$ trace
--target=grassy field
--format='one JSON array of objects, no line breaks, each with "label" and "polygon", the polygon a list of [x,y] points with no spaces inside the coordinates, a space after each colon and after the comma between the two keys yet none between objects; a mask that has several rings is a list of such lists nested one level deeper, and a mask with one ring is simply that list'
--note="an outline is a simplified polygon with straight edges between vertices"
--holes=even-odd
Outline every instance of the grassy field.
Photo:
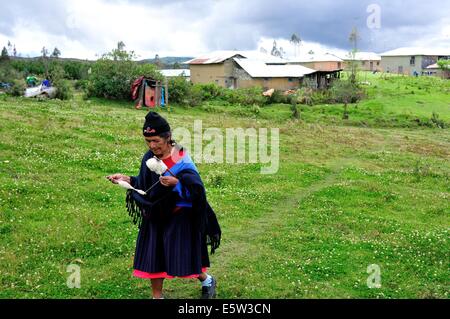
[{"label": "grassy field", "polygon": [[[219,218],[223,232],[222,246],[212,258],[211,273],[218,278],[218,298],[449,298],[450,130],[417,125],[428,121],[435,111],[443,121],[450,122],[450,83],[438,80],[397,77],[384,78],[369,75],[368,100],[350,107],[350,120],[342,120],[342,105],[302,106],[302,121],[291,120],[289,105],[274,105],[256,109],[210,103],[196,108],[172,107],[171,113],[161,110],[174,128],[181,126],[192,130],[194,120],[203,119],[203,127],[280,127],[280,170],[276,175],[260,175],[260,165],[200,164],[199,169],[207,187],[208,197]],[[117,172],[135,175],[146,147],[139,133],[146,111],[133,109],[131,103],[76,99],[68,102],[30,100],[0,96],[0,298],[150,298],[149,282],[131,276],[137,228],[132,224],[125,210],[124,191],[105,180],[104,176]],[[165,282],[166,298],[197,298],[200,290],[198,281],[177,279]],[[81,266],[81,289],[69,289],[66,284],[69,263]],[[377,264],[381,271],[381,288],[367,288],[367,266]]]}]

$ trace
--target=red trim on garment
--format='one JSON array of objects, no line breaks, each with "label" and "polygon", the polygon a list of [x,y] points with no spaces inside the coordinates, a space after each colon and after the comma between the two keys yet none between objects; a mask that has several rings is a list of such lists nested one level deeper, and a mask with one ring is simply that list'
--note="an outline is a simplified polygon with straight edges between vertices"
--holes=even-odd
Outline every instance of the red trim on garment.
[{"label": "red trim on garment", "polygon": [[178,154],[178,155],[168,157],[168,158],[162,160],[166,166],[170,169],[185,155],[185,152],[182,150],[180,150]]},{"label": "red trim on garment", "polygon": [[[169,279],[180,278],[189,279],[194,278],[198,278],[200,274],[194,274],[186,276],[171,276],[166,273],[168,272],[153,273],[149,273],[141,271],[135,269],[133,272],[133,276],[140,278],[147,279],[155,279],[162,278]],[[207,271],[207,267],[202,267],[202,273],[206,273]]]}]

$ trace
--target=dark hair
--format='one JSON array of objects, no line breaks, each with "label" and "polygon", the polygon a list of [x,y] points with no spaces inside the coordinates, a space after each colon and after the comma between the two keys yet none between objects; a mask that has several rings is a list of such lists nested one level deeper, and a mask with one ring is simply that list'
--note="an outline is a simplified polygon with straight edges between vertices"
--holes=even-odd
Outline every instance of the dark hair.
[{"label": "dark hair", "polygon": [[170,131],[167,132],[164,132],[158,135],[161,138],[168,140],[168,144],[169,142],[173,147],[176,143],[172,138],[172,132]]}]

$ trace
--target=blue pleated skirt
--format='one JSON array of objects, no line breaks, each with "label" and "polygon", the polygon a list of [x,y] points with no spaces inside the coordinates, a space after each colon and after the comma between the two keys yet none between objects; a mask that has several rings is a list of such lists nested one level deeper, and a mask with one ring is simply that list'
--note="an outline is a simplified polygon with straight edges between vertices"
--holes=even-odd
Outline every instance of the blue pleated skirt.
[{"label": "blue pleated skirt", "polygon": [[188,207],[177,207],[177,210],[171,213],[169,217],[163,222],[154,222],[148,219],[144,218],[138,234],[134,259],[134,267],[135,271],[147,273],[151,274],[156,273],[165,273],[171,277],[185,277],[200,274],[205,267],[209,267],[210,265],[206,241],[206,237],[196,230],[193,224],[192,209]]}]

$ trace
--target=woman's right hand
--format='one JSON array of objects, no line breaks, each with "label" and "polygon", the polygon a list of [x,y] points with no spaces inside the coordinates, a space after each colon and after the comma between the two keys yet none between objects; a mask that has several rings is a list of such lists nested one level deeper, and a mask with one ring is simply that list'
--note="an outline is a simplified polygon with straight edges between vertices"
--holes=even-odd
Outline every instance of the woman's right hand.
[{"label": "woman's right hand", "polygon": [[131,181],[130,177],[122,174],[112,174],[114,175],[107,176],[105,177],[113,183],[116,184],[121,180],[127,182],[127,183],[131,183]]}]

